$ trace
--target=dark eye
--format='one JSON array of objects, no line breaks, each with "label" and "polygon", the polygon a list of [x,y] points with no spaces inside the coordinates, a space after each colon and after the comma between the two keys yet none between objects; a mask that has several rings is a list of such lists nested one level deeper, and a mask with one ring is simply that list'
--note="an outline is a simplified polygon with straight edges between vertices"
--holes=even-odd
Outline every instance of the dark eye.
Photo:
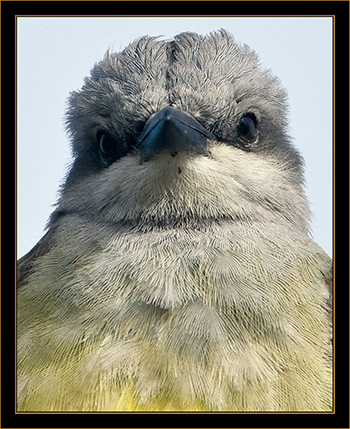
[{"label": "dark eye", "polygon": [[241,118],[239,123],[237,127],[237,131],[244,141],[248,143],[252,143],[256,141],[258,132],[257,131],[256,125],[257,123],[255,115],[252,113],[245,113]]},{"label": "dark eye", "polygon": [[116,143],[114,139],[109,133],[108,133],[103,132],[99,133],[97,137],[99,142],[99,147],[101,156],[103,160],[109,164],[115,161],[116,157],[117,149]]}]

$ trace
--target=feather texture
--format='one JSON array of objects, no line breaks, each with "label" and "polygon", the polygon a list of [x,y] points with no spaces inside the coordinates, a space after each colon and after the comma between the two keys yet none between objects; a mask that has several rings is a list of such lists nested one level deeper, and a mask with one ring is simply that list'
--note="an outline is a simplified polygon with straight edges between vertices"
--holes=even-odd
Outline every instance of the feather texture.
[{"label": "feather texture", "polygon": [[[329,315],[331,260],[309,236],[309,208],[303,192],[302,159],[290,143],[286,131],[286,96],[277,79],[261,68],[256,54],[247,47],[236,44],[228,33],[222,31],[205,37],[185,32],[169,42],[146,37],[134,42],[120,54],[107,53],[103,61],[97,64],[81,90],[71,95],[67,123],[72,138],[75,160],[50,223],[47,240],[19,264],[22,274],[18,296],[18,411],[332,411],[332,354]],[[212,134],[208,157],[192,152],[169,153],[163,151],[144,163],[134,144],[146,121],[166,105],[188,112]],[[127,153],[106,167],[101,161],[96,136],[103,129]],[[254,112],[259,133],[257,142],[247,148],[240,146],[237,125],[242,113]]]}]

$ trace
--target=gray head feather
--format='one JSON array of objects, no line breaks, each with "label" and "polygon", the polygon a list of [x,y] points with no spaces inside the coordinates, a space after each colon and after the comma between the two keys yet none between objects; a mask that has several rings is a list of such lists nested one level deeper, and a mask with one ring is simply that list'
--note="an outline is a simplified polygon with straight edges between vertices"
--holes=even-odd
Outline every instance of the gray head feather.
[{"label": "gray head feather", "polygon": [[[308,209],[302,191],[303,174],[301,157],[291,144],[286,129],[286,94],[275,77],[268,71],[261,69],[256,55],[250,48],[236,44],[230,35],[223,30],[205,37],[192,33],[179,34],[173,41],[158,41],[154,38],[144,37],[132,43],[120,53],[114,54],[107,52],[105,58],[93,68],[81,91],[72,93],[67,118],[67,129],[72,137],[74,154],[76,158],[67,181],[60,210],[66,210],[65,199],[69,199],[69,205],[72,210],[72,197],[80,207],[84,202],[84,196],[75,197],[72,189],[77,181],[86,176],[96,176],[97,180],[106,181],[105,176],[117,174],[127,168],[130,176],[137,181],[131,189],[138,191],[139,176],[148,169],[140,162],[130,165],[137,157],[136,142],[147,120],[157,112],[169,105],[189,113],[213,135],[212,155],[224,145],[229,156],[238,152],[237,159],[245,159],[247,163],[234,167],[231,163],[231,172],[225,171],[227,164],[222,165],[223,174],[210,183],[209,172],[207,192],[223,193],[227,197],[238,189],[233,182],[238,183],[240,191],[246,193],[245,200],[250,200],[253,195],[259,198],[258,205],[273,211],[306,230],[308,220]],[[190,174],[191,166],[186,169],[189,160],[182,159],[182,164],[174,159],[172,172],[184,172],[179,182],[188,179],[189,183],[182,187],[177,196],[180,206],[185,202],[196,212],[196,207],[208,206],[214,216],[241,217],[242,208],[236,213],[225,204],[220,213],[220,201],[212,199],[214,206],[210,207],[208,195],[202,195],[207,201],[199,201],[196,186],[203,189],[203,182],[193,180],[186,172]],[[237,128],[240,120],[246,112],[253,114],[257,122],[258,141],[244,147],[238,147],[239,135]],[[106,131],[117,144],[117,161],[104,172],[105,166],[99,155],[99,135]],[[151,207],[128,204],[129,208],[114,216],[114,220],[125,221],[135,220],[135,210],[141,216]],[[128,195],[129,201],[136,201],[116,178],[113,198],[106,190],[105,197],[121,208],[122,202],[117,197],[119,189],[122,199]],[[173,204],[160,207],[158,223],[167,222],[180,208],[173,197]],[[149,183],[143,183],[145,197],[153,204],[155,200],[146,193],[148,185],[154,187],[154,177],[149,176]],[[271,171],[271,182],[267,182],[262,169],[269,170],[271,164],[278,172],[276,177]],[[246,184],[238,176],[245,175],[251,172]],[[149,167],[154,173],[160,171],[149,162]],[[178,216],[191,221],[188,211],[183,215]],[[106,204],[101,193],[100,208]],[[163,210],[169,210],[169,216],[164,218]],[[198,218],[204,216],[197,211],[194,215]],[[229,190],[230,181],[236,189]],[[88,177],[83,186],[88,187]],[[153,192],[155,199],[161,197]],[[293,201],[294,194],[298,201]]]}]

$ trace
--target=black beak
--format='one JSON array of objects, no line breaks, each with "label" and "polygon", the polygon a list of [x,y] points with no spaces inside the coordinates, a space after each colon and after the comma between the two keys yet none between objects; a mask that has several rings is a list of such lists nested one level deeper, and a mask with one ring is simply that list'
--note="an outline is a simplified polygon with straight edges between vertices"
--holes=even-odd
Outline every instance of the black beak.
[{"label": "black beak", "polygon": [[207,148],[212,136],[196,119],[189,114],[178,109],[169,106],[164,108],[149,119],[145,125],[142,132],[139,137],[137,143],[137,147],[141,154],[143,160],[145,161],[162,152],[168,152],[172,154],[179,152],[193,152],[207,156],[209,153]]}]

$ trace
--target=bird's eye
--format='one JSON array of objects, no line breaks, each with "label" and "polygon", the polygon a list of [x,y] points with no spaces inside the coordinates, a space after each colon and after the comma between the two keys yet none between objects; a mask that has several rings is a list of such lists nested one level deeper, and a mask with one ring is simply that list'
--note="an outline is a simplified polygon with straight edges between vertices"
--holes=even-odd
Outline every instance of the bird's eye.
[{"label": "bird's eye", "polygon": [[105,162],[110,163],[114,161],[115,160],[116,152],[116,143],[114,139],[110,134],[103,132],[102,132],[98,134],[99,146],[101,156]]},{"label": "bird's eye", "polygon": [[237,127],[237,130],[240,136],[244,141],[248,143],[252,143],[256,141],[258,132],[256,127],[257,123],[257,122],[256,118],[254,114],[249,112],[249,113],[244,114],[241,118],[239,123]]}]

